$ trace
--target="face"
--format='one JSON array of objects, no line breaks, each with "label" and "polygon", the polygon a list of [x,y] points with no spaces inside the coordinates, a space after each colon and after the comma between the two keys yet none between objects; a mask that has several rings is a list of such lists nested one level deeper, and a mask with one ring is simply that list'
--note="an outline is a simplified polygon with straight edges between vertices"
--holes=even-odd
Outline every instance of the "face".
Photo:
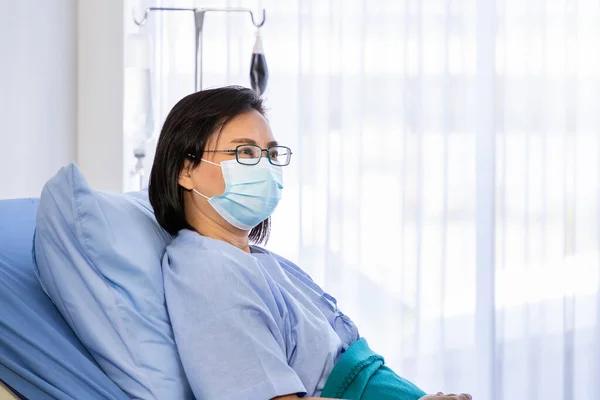
[{"label": "face", "polygon": [[[179,177],[179,185],[188,190],[184,199],[187,219],[193,224],[197,221],[205,221],[207,217],[213,222],[225,227],[230,230],[234,228],[229,224],[211,207],[206,199],[192,192],[192,188],[208,197],[222,195],[226,189],[221,167],[201,161],[196,168],[191,168],[186,160],[186,165],[182,170]],[[277,144],[274,138],[267,120],[257,111],[254,110],[237,116],[227,123],[221,131],[214,134],[209,140],[205,150],[235,150],[240,144],[255,144],[265,149]],[[236,159],[235,153],[211,152],[204,151],[203,159],[219,164],[223,161]]]}]

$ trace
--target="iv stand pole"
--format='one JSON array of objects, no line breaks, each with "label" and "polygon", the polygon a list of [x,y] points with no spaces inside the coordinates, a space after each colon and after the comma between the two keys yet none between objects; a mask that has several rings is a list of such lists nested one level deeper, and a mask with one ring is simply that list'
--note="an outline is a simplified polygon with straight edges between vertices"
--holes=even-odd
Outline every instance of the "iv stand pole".
[{"label": "iv stand pole", "polygon": [[264,9],[262,11],[262,20],[258,23],[255,22],[254,14],[252,10],[248,8],[234,7],[212,8],[173,8],[151,7],[146,9],[143,18],[138,21],[135,17],[135,12],[133,12],[133,20],[138,26],[142,26],[147,20],[148,14],[153,11],[181,11],[194,12],[195,28],[195,69],[194,84],[196,92],[202,90],[203,66],[202,60],[203,46],[203,39],[204,17],[207,12],[247,12],[251,15],[252,24],[257,28],[262,27],[266,20],[266,13]]}]

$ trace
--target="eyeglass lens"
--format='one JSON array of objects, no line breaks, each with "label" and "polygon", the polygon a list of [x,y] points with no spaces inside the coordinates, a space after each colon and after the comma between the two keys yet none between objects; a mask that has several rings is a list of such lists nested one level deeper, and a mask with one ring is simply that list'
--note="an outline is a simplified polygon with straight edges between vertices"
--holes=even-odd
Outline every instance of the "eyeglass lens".
[{"label": "eyeglass lens", "polygon": [[[263,153],[263,151],[259,146],[253,145],[243,145],[237,147],[237,159],[240,164],[249,165],[255,165],[259,163]],[[284,146],[274,146],[268,149],[268,158],[272,164],[280,166],[285,166],[289,164],[291,156],[291,152],[290,149]]]}]

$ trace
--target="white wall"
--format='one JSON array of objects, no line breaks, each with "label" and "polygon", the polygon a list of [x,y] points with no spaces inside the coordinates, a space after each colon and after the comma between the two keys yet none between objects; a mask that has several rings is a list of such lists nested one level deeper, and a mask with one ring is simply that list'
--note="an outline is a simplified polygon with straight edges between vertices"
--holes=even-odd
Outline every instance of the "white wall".
[{"label": "white wall", "polygon": [[62,166],[76,158],[77,46],[77,0],[0,0],[0,198],[37,197],[46,181]]},{"label": "white wall", "polygon": [[123,56],[124,28],[124,7],[123,0],[78,0],[78,144],[77,148],[78,154],[77,161],[85,177],[94,188],[100,190],[122,191],[124,186],[123,145],[123,109],[124,61]]}]

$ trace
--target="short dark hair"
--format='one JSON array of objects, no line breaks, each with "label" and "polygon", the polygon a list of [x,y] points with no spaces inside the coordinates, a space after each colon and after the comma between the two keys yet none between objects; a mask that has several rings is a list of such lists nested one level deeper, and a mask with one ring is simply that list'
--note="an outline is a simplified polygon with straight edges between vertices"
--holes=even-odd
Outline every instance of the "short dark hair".
[{"label": "short dark hair", "polygon": [[[250,89],[238,86],[228,86],[214,89],[204,90],[188,95],[177,103],[170,112],[165,121],[158,142],[149,181],[149,199],[158,222],[166,231],[173,235],[184,229],[195,230],[185,218],[184,201],[184,189],[178,184],[179,174],[188,159],[194,168],[200,163],[206,145],[213,134],[218,133],[232,118],[255,109],[264,116],[265,112],[262,101],[258,95]],[[266,219],[250,231],[249,240],[254,243],[266,243],[270,232],[270,219]],[[190,158],[187,154],[193,154],[195,158]]]}]

